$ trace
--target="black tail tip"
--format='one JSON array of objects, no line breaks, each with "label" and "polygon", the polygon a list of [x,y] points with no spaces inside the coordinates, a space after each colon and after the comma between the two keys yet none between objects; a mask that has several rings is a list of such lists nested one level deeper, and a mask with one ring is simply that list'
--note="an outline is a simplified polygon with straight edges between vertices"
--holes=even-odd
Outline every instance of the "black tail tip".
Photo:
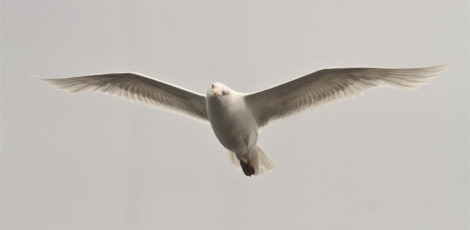
[{"label": "black tail tip", "polygon": [[242,161],[244,160],[240,160],[240,164],[243,171],[245,175],[250,177],[255,174],[255,170],[253,166],[251,165],[249,161],[247,162]]}]

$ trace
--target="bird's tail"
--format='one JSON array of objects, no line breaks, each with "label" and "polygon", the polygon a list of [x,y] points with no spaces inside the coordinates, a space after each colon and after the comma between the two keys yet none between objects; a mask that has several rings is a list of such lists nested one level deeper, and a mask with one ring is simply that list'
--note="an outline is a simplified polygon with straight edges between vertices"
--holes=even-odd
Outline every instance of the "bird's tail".
[{"label": "bird's tail", "polygon": [[258,145],[257,147],[248,159],[239,159],[234,152],[230,152],[229,155],[230,160],[234,166],[244,171],[245,175],[249,176],[253,175],[262,175],[267,173],[277,168],[276,164],[269,159]]}]

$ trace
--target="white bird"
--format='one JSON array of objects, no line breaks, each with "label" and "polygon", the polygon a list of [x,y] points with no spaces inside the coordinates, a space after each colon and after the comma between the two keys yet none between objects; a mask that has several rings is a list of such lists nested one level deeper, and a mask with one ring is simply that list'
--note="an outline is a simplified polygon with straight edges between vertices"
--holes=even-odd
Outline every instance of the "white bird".
[{"label": "white bird", "polygon": [[311,107],[356,96],[371,88],[385,86],[406,89],[414,89],[427,83],[449,67],[447,65],[434,66],[421,68],[392,69],[378,68],[345,68],[323,69],[280,85],[254,93],[248,94],[235,91],[220,83],[214,82],[207,91],[205,96],[137,73],[112,73],[56,79],[46,78],[39,78],[48,83],[71,93],[80,93],[94,91],[99,91],[111,94],[128,100],[140,102],[147,105],[168,109],[209,122],[216,136],[220,142],[229,152],[232,163],[243,170],[244,174],[248,176],[264,174],[276,168],[275,164],[268,158],[258,145],[258,132],[261,127],[265,126],[271,121],[286,117]]}]

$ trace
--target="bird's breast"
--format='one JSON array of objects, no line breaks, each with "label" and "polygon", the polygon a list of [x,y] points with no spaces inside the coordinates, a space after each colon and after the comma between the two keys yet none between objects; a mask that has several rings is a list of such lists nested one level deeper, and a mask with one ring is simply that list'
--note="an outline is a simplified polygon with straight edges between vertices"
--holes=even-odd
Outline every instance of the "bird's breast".
[{"label": "bird's breast", "polygon": [[229,150],[241,155],[248,154],[252,149],[256,147],[258,127],[256,122],[250,111],[246,107],[244,104],[234,103],[229,103],[220,100],[218,101],[214,101],[207,103],[207,112],[213,130],[216,136],[223,146]]}]

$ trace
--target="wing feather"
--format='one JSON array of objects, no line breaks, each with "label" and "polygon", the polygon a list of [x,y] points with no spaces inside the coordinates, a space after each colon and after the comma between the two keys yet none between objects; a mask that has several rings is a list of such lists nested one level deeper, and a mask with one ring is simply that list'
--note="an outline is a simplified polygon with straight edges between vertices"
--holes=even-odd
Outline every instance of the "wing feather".
[{"label": "wing feather", "polygon": [[205,96],[158,80],[153,79],[143,75],[135,73],[111,73],[107,74],[103,74],[64,78],[38,78],[58,88],[74,94],[97,91],[106,93],[135,102],[139,102],[151,106],[168,109],[203,120],[207,121],[208,119],[206,111]]},{"label": "wing feather", "polygon": [[250,107],[260,127],[266,125],[269,121],[285,117],[311,107],[345,99],[360,95],[368,89],[378,87],[391,87],[405,89],[414,89],[427,83],[438,76],[439,74],[447,69],[449,65],[434,66],[419,68],[397,69],[373,68],[347,68],[323,69],[312,73],[305,76],[257,93],[250,94],[245,97],[246,104]]}]

